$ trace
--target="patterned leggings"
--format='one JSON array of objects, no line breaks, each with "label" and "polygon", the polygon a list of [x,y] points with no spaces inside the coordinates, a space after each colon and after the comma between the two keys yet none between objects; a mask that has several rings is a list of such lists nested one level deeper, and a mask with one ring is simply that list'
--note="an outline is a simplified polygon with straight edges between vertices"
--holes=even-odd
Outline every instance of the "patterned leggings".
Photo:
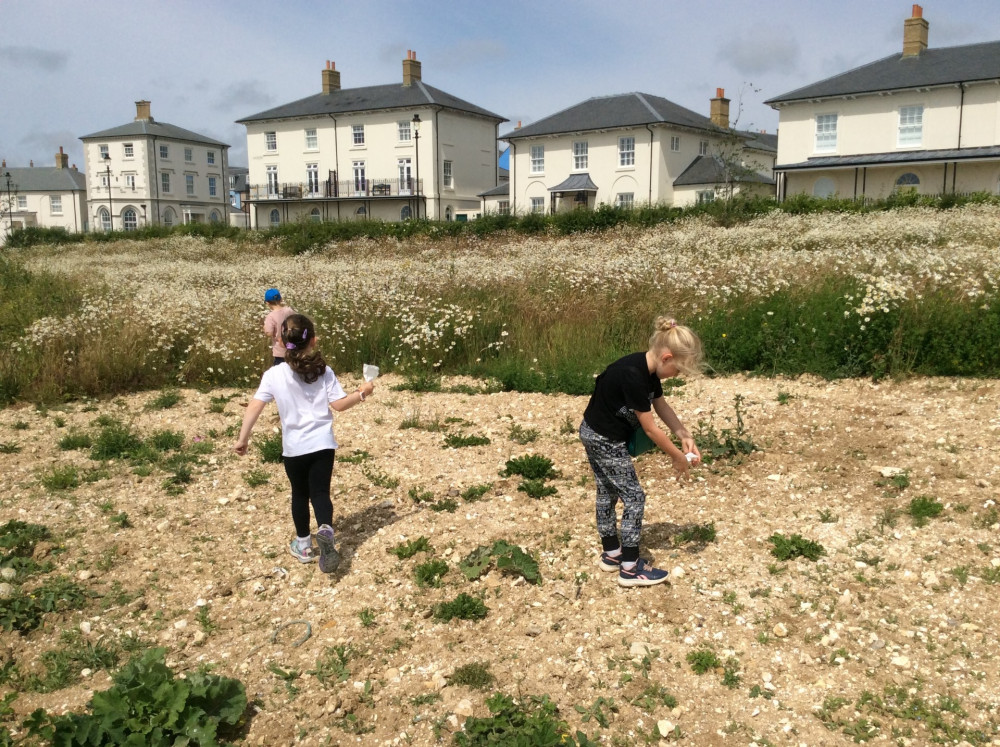
[{"label": "patterned leggings", "polygon": [[578,431],[595,478],[596,488],[596,512],[597,528],[605,550],[612,550],[618,548],[618,527],[615,507],[620,497],[624,506],[621,524],[621,544],[624,561],[638,560],[638,551],[645,501],[645,495],[641,487],[625,442],[613,441],[595,432],[584,420]]}]

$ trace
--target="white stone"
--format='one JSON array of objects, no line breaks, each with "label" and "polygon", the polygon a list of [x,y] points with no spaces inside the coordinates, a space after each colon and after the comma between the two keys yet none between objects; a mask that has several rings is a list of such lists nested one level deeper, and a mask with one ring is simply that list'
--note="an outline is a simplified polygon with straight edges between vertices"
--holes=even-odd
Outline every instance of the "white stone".
[{"label": "white stone", "polygon": [[630,651],[630,656],[634,658],[642,658],[652,651],[652,647],[648,643],[636,641],[631,644]]},{"label": "white stone", "polygon": [[9,583],[3,581],[0,585],[0,598],[4,599],[9,598],[13,595],[14,591],[14,587]]},{"label": "white stone", "polygon": [[85,635],[89,635],[91,632],[91,623],[88,621],[82,621],[79,626],[80,631]]},{"label": "white stone", "polygon": [[787,627],[782,623],[778,623],[773,627],[772,631],[775,636],[781,638],[787,637],[788,633]]},{"label": "white stone", "polygon": [[685,570],[683,566],[679,565],[675,566],[671,572],[671,576],[675,578],[682,578],[685,574]]},{"label": "white stone", "polygon": [[78,579],[82,581],[89,580],[93,575],[92,571],[88,570],[81,570],[78,574]]},{"label": "white stone", "polygon": [[892,659],[891,662],[894,666],[897,666],[903,668],[908,667],[910,663],[908,657],[904,656],[897,656]]},{"label": "white stone", "polygon": [[183,619],[174,622],[174,628],[179,630],[187,628],[187,621]]},{"label": "white stone", "polygon": [[666,719],[662,719],[657,722],[657,727],[658,731],[661,736],[667,736],[672,733],[675,727],[673,723]]},{"label": "white stone", "polygon": [[463,698],[456,705],[454,709],[454,713],[459,716],[469,717],[474,713],[473,705],[470,700]]},{"label": "white stone", "polygon": [[6,567],[0,570],[0,576],[3,580],[8,581],[13,580],[16,576],[16,571],[12,568]]}]

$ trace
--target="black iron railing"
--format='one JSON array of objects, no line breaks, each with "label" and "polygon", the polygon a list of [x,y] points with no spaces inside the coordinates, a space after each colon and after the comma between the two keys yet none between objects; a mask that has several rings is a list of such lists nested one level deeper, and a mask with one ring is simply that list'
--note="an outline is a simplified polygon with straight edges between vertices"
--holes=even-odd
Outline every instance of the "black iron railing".
[{"label": "black iron railing", "polygon": [[403,179],[395,178],[387,179],[368,178],[348,180],[336,180],[330,179],[313,183],[305,182],[286,182],[249,185],[249,199],[254,201],[267,200],[303,200],[325,198],[352,198],[409,197],[422,195],[422,181],[411,178]]}]

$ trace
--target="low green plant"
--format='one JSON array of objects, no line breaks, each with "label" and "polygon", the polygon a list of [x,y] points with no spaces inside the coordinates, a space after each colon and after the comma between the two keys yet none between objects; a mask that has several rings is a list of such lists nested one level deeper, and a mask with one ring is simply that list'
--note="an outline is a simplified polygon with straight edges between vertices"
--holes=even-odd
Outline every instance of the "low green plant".
[{"label": "low green plant", "polygon": [[181,432],[166,430],[154,432],[148,439],[149,444],[158,451],[163,452],[179,450],[182,446],[184,441],[184,436]]},{"label": "low green plant", "polygon": [[456,511],[458,507],[458,503],[452,498],[443,498],[431,504],[430,505],[431,510],[438,512],[447,512],[452,513]]},{"label": "low green plant", "polygon": [[175,389],[165,389],[147,404],[147,409],[168,409],[173,407],[181,401],[182,397],[179,391]]},{"label": "low green plant", "polygon": [[228,395],[226,396],[214,396],[210,398],[210,404],[209,411],[212,413],[223,413],[229,401],[237,395]]},{"label": "low green plant", "polygon": [[711,419],[699,421],[695,430],[694,437],[698,445],[704,463],[709,464],[722,459],[729,459],[738,463],[742,458],[758,449],[747,429],[744,421],[743,412],[745,405],[745,397],[737,393],[734,397],[734,422],[732,426],[717,431]]},{"label": "low green plant", "polygon": [[677,699],[668,692],[662,685],[654,684],[650,684],[636,697],[632,699],[631,703],[636,706],[649,713],[653,712],[657,707],[662,706],[671,709],[675,708],[678,703]]},{"label": "low green plant", "polygon": [[777,402],[781,405],[786,405],[790,402],[792,398],[791,394],[785,391],[779,391],[776,398]]},{"label": "low green plant", "polygon": [[250,487],[258,487],[267,484],[270,479],[270,474],[266,470],[257,468],[244,473],[243,478],[244,482]]},{"label": "low green plant", "polygon": [[487,717],[468,716],[462,730],[455,733],[453,742],[460,747],[487,747],[491,745],[521,745],[535,747],[596,747],[598,743],[590,739],[581,730],[572,735],[569,725],[558,717],[558,707],[546,696],[527,696],[517,700],[503,693],[498,692],[487,698],[486,703],[491,715]]},{"label": "low green plant", "polygon": [[449,448],[457,448],[481,446],[490,444],[491,442],[489,438],[485,436],[458,434],[447,434],[444,439],[445,446]]},{"label": "low green plant", "polygon": [[135,651],[145,646],[140,640],[128,637],[99,639],[95,641],[87,640],[76,630],[64,630],[60,636],[60,647],[43,652],[37,661],[42,665],[19,677],[19,688],[25,691],[47,693],[62,689],[78,682],[81,678],[80,671],[84,668],[109,671],[117,668],[122,654],[127,651]]},{"label": "low green plant", "polygon": [[814,541],[805,539],[800,534],[793,534],[788,537],[776,532],[768,539],[772,546],[771,554],[780,561],[785,561],[800,557],[813,561],[826,554],[825,548]]},{"label": "low green plant", "polygon": [[465,593],[460,593],[455,599],[435,605],[432,610],[434,618],[446,622],[456,619],[476,621],[485,618],[488,613],[488,608],[482,600]]},{"label": "low green plant", "polygon": [[715,541],[717,537],[717,533],[714,522],[703,524],[692,524],[683,526],[679,532],[673,537],[673,543],[675,547],[691,543],[698,545],[706,545]]},{"label": "low green plant", "polygon": [[337,459],[339,462],[351,464],[359,464],[367,460],[371,459],[371,455],[368,451],[355,449],[351,454],[342,456],[338,454]]},{"label": "low green plant", "polygon": [[536,584],[542,582],[537,561],[518,546],[502,540],[497,540],[490,546],[480,546],[465,556],[460,562],[459,567],[462,573],[470,580],[477,579],[486,573],[494,563],[497,569],[504,573],[523,576],[527,581]]},{"label": "low green plant", "polygon": [[839,518],[837,515],[833,514],[831,510],[827,509],[820,509],[818,512],[818,517],[821,523],[836,523]]},{"label": "low green plant", "polygon": [[377,623],[377,612],[370,608],[366,607],[359,610],[359,620],[364,628],[369,628],[374,627]]},{"label": "low green plant", "polygon": [[418,538],[401,543],[387,550],[391,554],[402,560],[408,559],[421,552],[432,552],[433,549],[428,538],[423,535]]},{"label": "low green plant", "polygon": [[478,690],[485,690],[492,687],[496,678],[490,670],[490,661],[474,661],[456,668],[449,679],[449,684],[455,686],[462,686]]},{"label": "low green plant", "polygon": [[13,430],[26,430],[29,428],[29,424],[22,420],[16,420],[12,425]]},{"label": "low green plant", "polygon": [[979,529],[988,529],[1000,523],[1000,510],[995,506],[991,506],[989,509],[978,515],[972,520],[972,527]]},{"label": "low green plant", "polygon": [[444,561],[439,559],[433,559],[418,565],[414,569],[414,574],[417,584],[422,587],[428,587],[439,588],[442,584],[442,577],[448,572],[449,568],[448,564]]},{"label": "low green plant", "polygon": [[559,473],[555,469],[551,459],[537,454],[529,454],[506,461],[503,476],[510,476],[519,475],[527,479],[546,479],[558,477]]},{"label": "low green plant", "polygon": [[433,501],[435,497],[433,491],[425,490],[417,486],[414,486],[409,489],[408,494],[411,500],[418,504],[425,503],[429,503]]},{"label": "low green plant", "polygon": [[0,526],[0,565],[6,566],[11,561],[17,558],[26,559],[31,557],[38,542],[48,540],[51,536],[49,530],[43,525],[35,524],[13,519]]},{"label": "low green plant", "polygon": [[941,514],[945,507],[941,503],[931,496],[922,495],[914,498],[909,502],[907,509],[907,513],[911,516],[914,526],[921,527],[926,525],[931,518],[935,518]]},{"label": "low green plant", "polygon": [[324,687],[331,687],[336,684],[347,680],[350,676],[350,671],[346,664],[357,655],[355,651],[350,645],[341,644],[325,648],[317,660],[314,668],[306,673],[313,675]]},{"label": "low green plant", "polygon": [[0,599],[0,628],[8,632],[15,631],[26,633],[39,627],[45,614],[80,609],[86,603],[86,593],[81,587],[71,580],[61,576],[47,578],[38,588],[27,591],[22,587],[15,587],[14,593],[8,597]]},{"label": "low green plant", "polygon": [[16,454],[21,452],[22,448],[21,446],[13,442],[0,442],[0,454]]},{"label": "low green plant", "polygon": [[133,526],[126,512],[122,511],[110,517],[110,522],[122,529],[129,528]]},{"label": "low green plant", "polygon": [[91,448],[91,458],[97,460],[130,459],[140,452],[143,446],[142,441],[130,426],[107,416],[98,419],[101,429],[94,439]]},{"label": "low green plant", "polygon": [[559,431],[560,435],[575,435],[578,430],[573,421],[567,414],[560,425]]},{"label": "low green plant", "polygon": [[911,483],[909,470],[905,470],[877,480],[876,485],[887,489],[894,492],[900,492],[909,487]]},{"label": "low green plant", "polygon": [[510,426],[509,433],[510,440],[518,444],[523,445],[536,441],[540,435],[538,429],[534,428],[527,428],[515,423]]},{"label": "low green plant", "polygon": [[692,671],[696,674],[700,675],[717,669],[723,667],[722,663],[715,652],[711,648],[703,647],[687,653],[686,660],[691,666]]},{"label": "low green plant", "polygon": [[364,464],[362,467],[362,472],[369,481],[375,486],[390,489],[394,489],[399,486],[399,479],[391,476],[374,465]]},{"label": "low green plant", "polygon": [[442,391],[442,377],[438,374],[431,372],[416,372],[406,376],[402,383],[392,387],[392,391],[434,392],[434,393]]},{"label": "low green plant", "polygon": [[729,689],[734,689],[738,687],[741,681],[741,677],[739,674],[739,662],[735,657],[730,657],[723,666],[722,684]]},{"label": "low green plant", "polygon": [[42,474],[40,480],[42,484],[48,491],[52,492],[65,491],[74,489],[81,484],[81,477],[78,469],[75,465],[69,464],[67,465],[58,465],[54,467],[49,471]]},{"label": "low green plant", "polygon": [[493,486],[492,482],[483,484],[471,486],[462,491],[460,495],[467,502],[474,502],[480,500]]},{"label": "low green plant", "polygon": [[259,440],[257,446],[260,453],[262,461],[266,463],[281,463],[282,459],[282,437],[281,433],[269,433]]},{"label": "low green plant", "polygon": [[531,497],[537,499],[557,494],[557,487],[546,484],[545,479],[526,479],[519,484],[518,491],[524,492]]},{"label": "low green plant", "polygon": [[72,430],[60,438],[58,445],[61,450],[74,450],[87,449],[91,448],[93,441],[92,437],[88,433]]},{"label": "low green plant", "polygon": [[[620,710],[613,700],[599,696],[590,706],[584,706],[578,705],[574,706],[575,710],[581,715],[581,721],[585,723],[592,719],[603,728],[607,728],[610,724],[610,714],[616,713]],[[607,709],[607,714],[604,709]]]}]

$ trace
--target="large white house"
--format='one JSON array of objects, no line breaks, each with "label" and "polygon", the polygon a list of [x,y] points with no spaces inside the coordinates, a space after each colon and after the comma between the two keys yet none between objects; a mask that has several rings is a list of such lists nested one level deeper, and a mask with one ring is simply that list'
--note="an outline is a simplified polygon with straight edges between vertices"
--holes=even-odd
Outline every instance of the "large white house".
[{"label": "large white house", "polygon": [[150,114],[150,101],[136,101],[136,114],[134,122],[83,136],[88,182],[88,213],[94,230],[133,230],[145,224],[170,226],[183,223],[228,221],[229,197],[227,177],[228,145],[171,124],[156,121]]},{"label": "large white house", "polygon": [[0,244],[4,243],[9,232],[30,227],[63,228],[71,232],[87,231],[86,190],[86,180],[84,174],[68,164],[68,157],[60,146],[60,152],[55,154],[55,167],[36,167],[32,164],[26,168],[8,168],[5,160],[0,167]]},{"label": "large white house", "polygon": [[489,206],[508,200],[510,210],[521,213],[556,213],[580,208],[589,209],[603,203],[624,207],[642,204],[667,204],[683,206],[742,191],[773,194],[772,169],[776,146],[775,135],[740,132],[730,127],[729,102],[720,88],[710,103],[710,118],[660,97],[639,92],[592,98],[502,136],[510,145],[510,182],[507,196],[502,194],[504,186],[482,196]]},{"label": "large white house", "polygon": [[928,48],[928,24],[919,5],[914,5],[912,16],[905,20],[901,52],[768,100],[779,113],[778,174],[779,198],[799,192],[823,197],[882,198],[901,188],[925,194],[1000,191],[1000,41],[943,48]]},{"label": "large white house", "polygon": [[390,221],[420,218],[451,220],[479,211],[478,192],[497,184],[496,139],[502,117],[422,82],[421,63],[411,50],[403,61],[402,83],[341,89],[340,73],[330,61],[322,72],[322,92],[239,120],[247,129],[250,227],[267,227],[300,220],[320,221],[375,218]]}]

